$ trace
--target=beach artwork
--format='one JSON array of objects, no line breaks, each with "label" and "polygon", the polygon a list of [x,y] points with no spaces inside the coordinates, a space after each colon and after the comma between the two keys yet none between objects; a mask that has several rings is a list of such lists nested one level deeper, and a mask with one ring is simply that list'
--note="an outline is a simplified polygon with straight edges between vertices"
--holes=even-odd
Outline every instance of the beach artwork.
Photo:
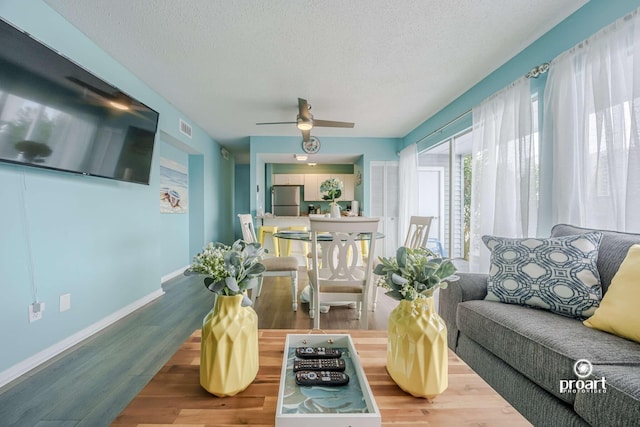
[{"label": "beach artwork", "polygon": [[160,213],[188,213],[188,171],[186,166],[172,160],[160,157]]}]

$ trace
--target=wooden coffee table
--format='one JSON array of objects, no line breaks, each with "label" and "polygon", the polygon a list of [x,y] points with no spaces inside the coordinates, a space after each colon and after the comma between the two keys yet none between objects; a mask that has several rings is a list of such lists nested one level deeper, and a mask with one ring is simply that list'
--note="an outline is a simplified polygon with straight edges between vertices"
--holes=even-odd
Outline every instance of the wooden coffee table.
[{"label": "wooden coffee table", "polygon": [[[233,397],[219,398],[207,393],[199,384],[200,331],[196,330],[192,335],[138,395],[113,422],[112,426],[196,425],[203,426],[247,426],[274,426],[285,338],[287,334],[320,333],[316,331],[300,330],[259,330],[260,368],[256,379],[246,390]],[[351,335],[382,417],[382,424],[396,427],[478,425],[503,426],[521,426],[532,425],[514,409],[485,382],[450,350],[449,354],[449,385],[446,391],[433,399],[422,399],[413,397],[405,393],[395,384],[386,371],[387,331],[361,330],[332,330],[325,333],[336,334],[346,333]]]}]

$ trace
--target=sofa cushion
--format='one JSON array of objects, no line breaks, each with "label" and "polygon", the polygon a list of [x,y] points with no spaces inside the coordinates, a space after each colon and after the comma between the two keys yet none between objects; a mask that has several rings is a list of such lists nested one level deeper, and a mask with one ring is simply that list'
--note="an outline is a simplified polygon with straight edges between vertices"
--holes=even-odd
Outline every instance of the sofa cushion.
[{"label": "sofa cushion", "polygon": [[547,311],[521,306],[481,300],[459,303],[457,313],[457,324],[461,334],[466,335],[546,390],[564,401],[572,403],[576,396],[569,393],[560,393],[560,381],[575,378],[573,367],[577,360],[586,359],[595,364],[631,364],[640,362],[640,344],[600,331],[586,327],[579,320],[557,315]]},{"label": "sofa cushion", "polygon": [[627,255],[613,279],[607,293],[596,310],[593,316],[583,322],[587,326],[614,334],[640,343],[640,310],[638,310],[638,302],[640,302],[640,245],[632,245]]},{"label": "sofa cushion", "polygon": [[634,244],[640,244],[640,234],[636,234],[613,231],[600,230],[596,230],[564,224],[558,224],[553,227],[551,231],[551,237],[556,237],[580,234],[595,231],[601,232],[603,236],[601,241],[597,265],[600,276],[603,294],[607,291],[612,279],[618,270],[620,265],[626,256],[630,246]]},{"label": "sofa cushion", "polygon": [[606,393],[597,393],[585,392],[577,393],[575,399],[575,411],[592,426],[631,426],[640,424],[640,365],[632,366],[601,366],[595,365],[592,378],[598,379],[605,378]]},{"label": "sofa cushion", "polygon": [[459,339],[459,345],[456,352],[466,363],[519,412],[529,420],[535,427],[591,427],[574,410],[572,406],[560,400],[523,375],[467,336],[462,334]]},{"label": "sofa cushion", "polygon": [[491,260],[486,299],[547,309],[561,315],[577,318],[586,318],[594,313],[602,297],[599,275],[596,264],[599,246],[602,235],[597,232],[552,238],[506,238],[483,235],[482,239],[491,252]]}]

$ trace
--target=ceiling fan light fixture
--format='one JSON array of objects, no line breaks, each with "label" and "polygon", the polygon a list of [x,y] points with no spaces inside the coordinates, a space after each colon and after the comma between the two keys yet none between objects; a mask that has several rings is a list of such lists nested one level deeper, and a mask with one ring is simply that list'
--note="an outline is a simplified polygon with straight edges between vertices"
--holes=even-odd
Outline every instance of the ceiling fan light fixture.
[{"label": "ceiling fan light fixture", "polygon": [[313,120],[311,119],[306,119],[298,116],[297,121],[297,128],[302,131],[311,130],[313,126]]}]

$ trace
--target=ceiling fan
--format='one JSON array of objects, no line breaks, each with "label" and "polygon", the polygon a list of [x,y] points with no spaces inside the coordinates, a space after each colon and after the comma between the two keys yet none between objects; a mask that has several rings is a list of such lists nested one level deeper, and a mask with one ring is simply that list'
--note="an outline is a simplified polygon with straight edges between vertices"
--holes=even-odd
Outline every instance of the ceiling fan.
[{"label": "ceiling fan", "polygon": [[279,122],[257,123],[255,125],[286,124],[296,124],[301,131],[303,136],[303,141],[308,141],[311,137],[310,132],[313,127],[330,127],[349,128],[353,128],[355,124],[350,122],[330,121],[326,120],[314,119],[313,115],[310,113],[311,105],[304,99],[298,98],[298,105],[299,111],[296,117],[296,122]]},{"label": "ceiling fan", "polygon": [[67,80],[84,89],[87,90],[87,93],[97,99],[103,105],[125,111],[134,109],[137,110],[149,110],[146,106],[140,104],[124,93],[116,90],[114,93],[110,93],[91,85],[79,79],[72,76],[66,76]]}]

